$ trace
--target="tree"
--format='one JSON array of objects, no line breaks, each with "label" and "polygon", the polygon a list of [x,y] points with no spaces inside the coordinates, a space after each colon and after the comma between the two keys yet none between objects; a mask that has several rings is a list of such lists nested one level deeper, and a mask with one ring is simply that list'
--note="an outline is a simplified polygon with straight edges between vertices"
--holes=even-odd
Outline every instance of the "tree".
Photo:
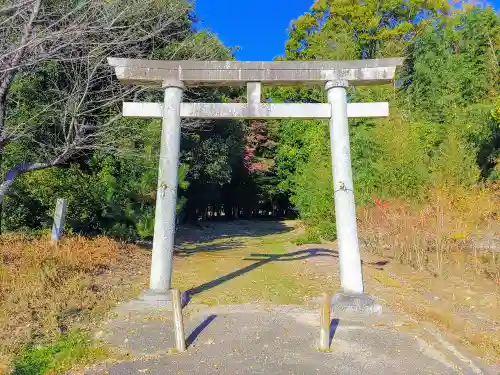
[{"label": "tree", "polygon": [[309,12],[300,17],[292,23],[289,38],[286,44],[286,59],[323,60],[360,59],[401,56],[412,39],[423,27],[432,21],[435,16],[448,13],[450,8],[448,2],[444,0],[419,0],[410,2],[402,0],[368,0],[361,2],[354,0],[316,0]]},{"label": "tree", "polygon": [[446,18],[426,27],[408,48],[407,58],[400,77],[402,91],[404,91],[404,104],[417,118],[438,122],[451,121],[462,115],[465,107],[486,103],[490,105],[497,97],[500,86],[500,67],[498,57],[500,53],[500,19],[491,8],[484,9],[476,7],[469,11],[458,14],[454,17]]},{"label": "tree", "polygon": [[[194,35],[191,31],[190,6],[183,0],[72,0],[68,1],[50,0],[7,1],[0,11],[0,44],[0,151],[2,155],[10,154],[8,169],[0,188],[0,200],[4,197],[18,175],[66,163],[92,150],[103,150],[110,153],[119,150],[119,127],[128,123],[115,121],[121,117],[121,102],[127,98],[139,98],[145,94],[143,89],[135,87],[124,87],[115,80],[106,60],[110,56],[145,58],[152,56],[154,49],[163,49],[163,58],[173,57],[181,48],[169,51],[166,46],[192,42]],[[203,58],[203,52],[211,52],[201,47],[197,53],[199,58]]]},{"label": "tree", "polygon": [[[465,144],[457,148],[473,149],[483,177],[488,177],[495,165],[499,147],[499,131],[491,117],[492,110],[499,95],[500,85],[500,18],[491,8],[469,7],[453,16],[442,20],[426,27],[408,49],[408,56],[400,78],[401,82],[401,106],[412,118],[434,123],[435,128],[442,128],[440,142],[434,143],[433,152],[438,151],[441,141],[456,143],[459,138],[470,145]],[[448,165],[442,169],[450,172],[454,170],[454,166]],[[442,147],[452,150],[444,142]],[[456,171],[465,167],[456,165]]]},{"label": "tree", "polygon": [[[471,7],[452,10],[445,1],[411,1],[393,0],[371,1],[317,0],[309,12],[292,22],[284,59],[294,60],[299,59],[313,60],[358,59],[401,56],[407,60],[395,86],[349,88],[349,98],[353,101],[391,100],[391,115],[388,119],[350,120],[351,152],[355,185],[355,196],[358,203],[370,203],[378,196],[388,196],[412,201],[424,199],[431,188],[441,185],[471,186],[479,177],[478,163],[486,177],[495,164],[498,153],[498,126],[492,127],[491,110],[498,95],[498,34],[498,16],[489,8]],[[313,237],[332,237],[334,219],[332,195],[329,191],[331,183],[327,125],[323,121],[281,121],[276,159],[281,188],[290,193],[291,199],[308,225]],[[323,89],[288,88],[275,90],[271,100],[300,102],[325,101]]]}]

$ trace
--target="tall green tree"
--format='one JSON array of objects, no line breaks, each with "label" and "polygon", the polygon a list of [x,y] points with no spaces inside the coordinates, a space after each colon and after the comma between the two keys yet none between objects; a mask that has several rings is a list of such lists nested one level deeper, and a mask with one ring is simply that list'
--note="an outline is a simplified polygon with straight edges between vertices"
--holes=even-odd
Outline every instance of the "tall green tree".
[{"label": "tall green tree", "polygon": [[[485,177],[493,167],[498,148],[498,132],[491,115],[494,101],[498,98],[498,15],[488,8],[470,7],[463,9],[451,9],[446,1],[368,1],[318,0],[310,11],[293,22],[284,58],[314,60],[357,59],[402,56],[406,61],[395,87],[349,88],[349,98],[353,101],[391,100],[391,117],[383,120],[350,120],[351,150],[357,203],[368,203],[378,196],[385,196],[416,200],[424,199],[429,188],[436,186],[462,186],[476,183],[480,177],[480,169]],[[332,194],[326,188],[331,185],[330,164],[327,124],[317,121],[294,121],[282,121],[276,159],[282,188],[288,190],[302,217],[323,237],[331,237],[334,219]],[[287,89],[275,90],[271,98],[281,101],[288,99],[298,102],[325,102],[323,89]]]},{"label": "tall green tree", "polygon": [[[413,44],[409,47],[406,62],[401,75],[401,107],[414,118],[433,123],[435,128],[442,129],[440,139],[444,142],[465,142],[462,147],[475,149],[477,162],[482,171],[483,177],[487,177],[494,165],[494,160],[499,146],[498,137],[498,128],[491,119],[491,113],[499,94],[500,86],[500,18],[491,8],[472,7],[458,13],[453,17],[448,17],[426,27]],[[439,144],[435,144],[433,150],[439,152]],[[449,164],[444,170],[451,171]]]},{"label": "tall green tree", "polygon": [[356,59],[402,56],[413,37],[436,17],[448,13],[450,8],[448,2],[444,0],[419,1],[390,0],[369,0],[361,2],[354,0],[317,0],[308,12],[293,22],[286,48],[286,59],[325,60]]}]

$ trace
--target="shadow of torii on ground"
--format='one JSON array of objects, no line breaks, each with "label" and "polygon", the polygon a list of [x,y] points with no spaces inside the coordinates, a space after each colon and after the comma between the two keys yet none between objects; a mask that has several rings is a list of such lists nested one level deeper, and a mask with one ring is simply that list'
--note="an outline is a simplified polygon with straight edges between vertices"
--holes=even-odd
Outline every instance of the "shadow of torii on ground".
[{"label": "shadow of torii on ground", "polygon": [[254,261],[256,262],[216,279],[187,290],[186,293],[188,296],[192,296],[220,285],[225,282],[247,273],[270,262],[296,261],[318,256],[338,257],[337,251],[326,249],[322,249],[313,249],[301,250],[289,253],[277,254],[270,254],[252,253],[249,258],[243,258],[243,260]]},{"label": "shadow of torii on ground", "polygon": [[[186,291],[186,294],[189,298],[202,292],[211,289],[237,277],[245,274],[255,269],[271,262],[277,262],[298,261],[316,257],[331,257],[338,258],[339,256],[337,251],[323,248],[315,248],[311,249],[300,250],[288,253],[278,254],[253,253],[247,258],[243,258],[243,260],[254,261],[256,262],[208,282],[201,284]],[[380,270],[390,261],[381,261],[373,263],[366,263],[362,261],[362,264],[366,264]]]}]

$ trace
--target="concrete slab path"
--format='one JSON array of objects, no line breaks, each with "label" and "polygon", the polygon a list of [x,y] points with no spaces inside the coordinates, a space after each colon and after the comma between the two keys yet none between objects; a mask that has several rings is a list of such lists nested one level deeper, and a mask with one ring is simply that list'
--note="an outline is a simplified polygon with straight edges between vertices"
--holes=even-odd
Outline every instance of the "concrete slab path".
[{"label": "concrete slab path", "polygon": [[152,374],[338,374],[346,375],[353,374],[408,374],[463,375],[495,374],[491,370],[467,356],[434,332],[430,332],[427,338],[410,329],[412,325],[386,310],[382,317],[338,317],[331,322],[331,352],[320,352],[315,347],[319,338],[319,309],[291,305],[275,306],[236,305],[211,307],[205,306],[188,306],[185,310],[186,333],[189,347],[185,353],[176,353],[172,349],[175,345],[170,311],[159,309],[132,309],[130,304],[117,310],[115,316],[103,324],[102,329],[95,335],[107,346],[113,348],[123,355],[124,360],[105,363],[86,370],[85,375],[103,374],[113,375]]}]

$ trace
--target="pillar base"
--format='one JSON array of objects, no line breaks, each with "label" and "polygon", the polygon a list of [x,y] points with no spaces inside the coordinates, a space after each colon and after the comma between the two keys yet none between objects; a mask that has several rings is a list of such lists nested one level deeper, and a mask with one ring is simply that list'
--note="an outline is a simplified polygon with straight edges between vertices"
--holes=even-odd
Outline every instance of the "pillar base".
[{"label": "pillar base", "polygon": [[[155,304],[159,307],[165,307],[169,306],[171,310],[172,302],[172,295],[171,291],[157,291],[149,289],[146,289],[137,299],[147,304]],[[190,299],[189,295],[185,292],[181,292],[181,305],[184,307],[188,303]]]},{"label": "pillar base", "polygon": [[[154,310],[160,310],[173,311],[172,298],[171,291],[160,292],[148,289],[146,289],[135,299],[123,303],[118,309],[122,312],[151,312]],[[186,292],[181,292],[181,306],[186,306],[190,298]]]},{"label": "pillar base", "polygon": [[171,307],[172,301],[172,296],[170,291],[157,291],[149,289],[145,289],[138,298],[138,302],[139,301],[145,304],[157,305],[158,308],[165,307]]},{"label": "pillar base", "polygon": [[334,315],[342,314],[343,313],[359,315],[371,315],[380,316],[382,313],[382,306],[376,302],[375,298],[366,294],[360,294],[344,292],[339,292],[334,295],[332,299],[332,307]]}]

